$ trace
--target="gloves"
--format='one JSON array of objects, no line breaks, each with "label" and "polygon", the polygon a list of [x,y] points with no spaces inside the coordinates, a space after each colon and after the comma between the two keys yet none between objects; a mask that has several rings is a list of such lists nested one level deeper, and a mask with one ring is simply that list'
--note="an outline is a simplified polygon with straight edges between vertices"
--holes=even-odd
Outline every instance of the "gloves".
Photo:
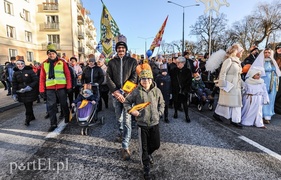
[{"label": "gloves", "polygon": [[23,88],[22,88],[19,90],[15,92],[19,93],[25,93],[25,89]]},{"label": "gloves", "polygon": [[28,92],[32,90],[33,89],[29,86],[27,86],[24,88],[25,92]]},{"label": "gloves", "polygon": [[13,94],[12,97],[15,102],[19,101],[18,100],[18,95],[17,94]]}]

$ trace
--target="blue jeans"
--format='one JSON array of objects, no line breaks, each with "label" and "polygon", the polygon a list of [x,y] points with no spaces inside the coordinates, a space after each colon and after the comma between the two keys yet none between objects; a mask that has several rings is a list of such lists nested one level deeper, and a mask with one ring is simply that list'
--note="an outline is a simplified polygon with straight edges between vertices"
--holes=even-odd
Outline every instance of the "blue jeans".
[{"label": "blue jeans", "polygon": [[120,134],[123,135],[122,138],[122,148],[127,149],[129,148],[129,142],[131,138],[131,130],[132,132],[131,123],[131,115],[124,111],[123,104],[121,103],[113,97],[113,105],[115,109],[115,116],[118,123],[118,126]]}]

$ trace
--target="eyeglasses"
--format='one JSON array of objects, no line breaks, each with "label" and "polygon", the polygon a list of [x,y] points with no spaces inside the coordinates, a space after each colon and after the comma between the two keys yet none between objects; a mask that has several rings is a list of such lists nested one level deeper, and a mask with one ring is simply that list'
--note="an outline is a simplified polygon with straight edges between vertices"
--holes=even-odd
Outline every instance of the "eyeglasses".
[{"label": "eyeglasses", "polygon": [[22,62],[17,62],[16,65],[24,65],[24,63]]},{"label": "eyeglasses", "polygon": [[150,80],[152,78],[141,78],[141,80],[145,81],[146,80]]}]

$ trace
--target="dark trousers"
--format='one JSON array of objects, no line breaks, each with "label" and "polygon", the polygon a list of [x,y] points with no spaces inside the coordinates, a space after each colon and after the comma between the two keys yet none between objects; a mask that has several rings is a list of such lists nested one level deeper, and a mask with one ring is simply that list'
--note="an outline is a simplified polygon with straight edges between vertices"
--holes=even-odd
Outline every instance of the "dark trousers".
[{"label": "dark trousers", "polygon": [[7,85],[8,94],[9,94],[13,93],[11,91],[12,86],[10,81],[8,80],[6,81]]},{"label": "dark trousers", "polygon": [[160,145],[160,139],[159,126],[157,123],[157,125],[149,127],[145,126],[139,126],[139,131],[142,148],[142,159],[143,165],[148,166],[149,164],[149,155],[151,155],[155,150],[159,149]]},{"label": "dark trousers", "polygon": [[168,104],[165,104],[164,114],[164,118],[168,118],[168,114],[169,106]]},{"label": "dark trousers", "polygon": [[109,91],[100,91],[100,96],[99,105],[98,109],[101,110],[102,110],[102,98],[105,104],[105,108],[108,108],[108,95]]},{"label": "dark trousers", "polygon": [[50,121],[51,125],[57,125],[57,119],[56,115],[57,111],[57,97],[62,109],[65,119],[65,121],[69,121],[69,110],[67,102],[67,96],[66,89],[59,89],[57,90],[46,90],[47,102],[47,107],[48,113],[50,117]]},{"label": "dark trousers", "polygon": [[185,112],[185,116],[188,116],[188,103],[187,105],[188,98],[187,100],[188,96],[189,95],[179,94],[178,93],[178,97],[174,99],[174,109],[176,114],[177,112],[181,106],[182,103],[184,111]]},{"label": "dark trousers", "polygon": [[26,112],[25,113],[27,121],[28,120],[30,120],[30,118],[34,117],[33,110],[33,102],[24,102],[24,104]]},{"label": "dark trousers", "polygon": [[6,81],[1,81],[5,88],[5,90],[7,90],[7,86]]}]

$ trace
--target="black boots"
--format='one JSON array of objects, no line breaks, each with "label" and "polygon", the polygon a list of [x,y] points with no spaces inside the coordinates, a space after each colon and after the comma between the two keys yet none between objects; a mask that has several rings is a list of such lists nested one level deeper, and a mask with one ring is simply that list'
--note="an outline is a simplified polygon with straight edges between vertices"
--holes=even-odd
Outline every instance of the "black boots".
[{"label": "black boots", "polygon": [[223,122],[223,121],[220,116],[221,115],[219,115],[214,112],[213,116],[216,121]]},{"label": "black boots", "polygon": [[178,118],[178,114],[176,110],[174,113],[174,116],[173,116],[176,120]]},{"label": "black boots", "polygon": [[149,165],[144,165],[143,167],[144,175],[144,179],[146,180],[150,180],[151,178],[150,173],[150,169]]},{"label": "black boots", "polygon": [[192,122],[191,121],[188,115],[186,115],[186,122],[188,123]]}]

